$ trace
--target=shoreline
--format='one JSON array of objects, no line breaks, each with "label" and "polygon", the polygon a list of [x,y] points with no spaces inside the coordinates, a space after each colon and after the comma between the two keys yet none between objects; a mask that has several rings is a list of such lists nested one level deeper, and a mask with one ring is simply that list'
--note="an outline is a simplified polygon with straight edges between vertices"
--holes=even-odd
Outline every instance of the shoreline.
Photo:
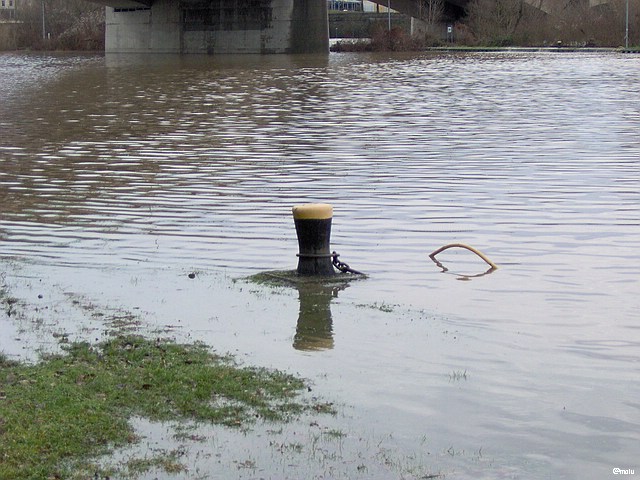
[{"label": "shoreline", "polygon": [[[448,46],[441,46],[425,47],[413,50],[409,49],[403,50],[393,50],[397,52],[436,52],[459,53],[511,52],[532,53],[542,52],[557,53],[617,53],[640,54],[640,47],[591,47],[569,46],[517,46],[503,47],[481,46],[450,45]],[[361,39],[351,38],[330,39],[331,46],[329,50],[333,53],[349,53],[393,51],[381,49],[379,50],[373,49],[370,50],[359,48],[367,42],[371,42],[371,39],[365,38]],[[338,50],[334,47],[338,45]]]},{"label": "shoreline", "polygon": [[[505,52],[528,53],[545,52],[554,53],[613,53],[640,54],[640,47],[632,47],[628,48],[620,47],[589,47],[555,46],[525,47],[518,46],[506,47],[476,46],[440,46],[436,47],[426,47],[416,50],[399,50],[398,53],[403,52],[440,52],[463,53]],[[71,54],[104,55],[108,52],[104,50],[55,50],[43,49],[24,48],[12,50],[0,50],[0,55],[5,54]],[[338,51],[333,49],[333,45],[340,44],[343,46],[351,44],[357,44],[369,39],[361,39],[342,38],[338,39],[330,39],[331,48],[327,53],[357,53],[361,52],[368,53],[367,51],[355,49],[353,50],[346,49]],[[178,56],[190,56],[190,54],[175,54]],[[158,55],[152,53],[148,55]]]},{"label": "shoreline", "polygon": [[640,53],[640,48],[629,48],[629,49],[618,47],[567,47],[563,46],[545,47],[480,47],[463,46],[459,47],[430,47],[425,50],[430,51],[465,52],[540,52],[563,53]]}]

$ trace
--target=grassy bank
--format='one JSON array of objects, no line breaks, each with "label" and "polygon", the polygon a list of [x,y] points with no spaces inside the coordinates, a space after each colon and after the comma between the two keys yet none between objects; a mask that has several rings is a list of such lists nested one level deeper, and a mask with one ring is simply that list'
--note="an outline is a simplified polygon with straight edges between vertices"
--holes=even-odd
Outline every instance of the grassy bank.
[{"label": "grassy bank", "polygon": [[307,411],[320,413],[330,411],[330,405],[306,402],[298,395],[307,388],[301,379],[281,372],[258,368],[239,367],[230,358],[217,356],[204,344],[180,344],[170,340],[148,338],[116,331],[104,341],[93,344],[82,342],[63,344],[63,353],[44,357],[39,362],[31,364],[13,361],[0,354],[0,478],[14,479],[103,478],[121,478],[124,471],[130,472],[134,467],[139,473],[152,468],[174,473],[185,467],[169,454],[149,462],[147,458],[131,459],[122,471],[102,468],[96,461],[98,456],[110,453],[116,448],[134,444],[139,441],[129,421],[136,416],[155,421],[185,420],[237,427],[245,427],[258,420],[281,422]]}]

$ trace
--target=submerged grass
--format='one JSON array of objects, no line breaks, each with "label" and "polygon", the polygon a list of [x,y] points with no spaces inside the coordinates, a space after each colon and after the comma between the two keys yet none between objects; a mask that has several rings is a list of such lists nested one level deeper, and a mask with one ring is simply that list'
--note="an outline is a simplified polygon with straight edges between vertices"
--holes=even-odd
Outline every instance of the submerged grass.
[{"label": "submerged grass", "polygon": [[290,415],[306,411],[322,411],[315,405],[309,405],[295,397],[305,386],[302,380],[281,372],[257,368],[239,368],[231,359],[214,355],[204,344],[179,344],[169,340],[151,340],[139,335],[118,334],[98,344],[79,342],[63,345],[64,353],[45,357],[36,364],[17,363],[0,355],[0,478],[22,479],[43,478],[69,478],[78,466],[89,459],[137,441],[128,419],[138,415],[155,421],[188,419],[232,426],[242,426],[259,418],[270,420],[286,420]]}]

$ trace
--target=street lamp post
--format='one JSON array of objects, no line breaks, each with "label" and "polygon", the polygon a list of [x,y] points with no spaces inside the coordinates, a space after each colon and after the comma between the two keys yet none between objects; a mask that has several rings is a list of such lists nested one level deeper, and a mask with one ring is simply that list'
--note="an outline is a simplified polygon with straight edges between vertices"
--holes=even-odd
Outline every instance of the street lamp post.
[{"label": "street lamp post", "polygon": [[629,50],[629,0],[626,0],[626,5],[625,26],[625,49]]}]

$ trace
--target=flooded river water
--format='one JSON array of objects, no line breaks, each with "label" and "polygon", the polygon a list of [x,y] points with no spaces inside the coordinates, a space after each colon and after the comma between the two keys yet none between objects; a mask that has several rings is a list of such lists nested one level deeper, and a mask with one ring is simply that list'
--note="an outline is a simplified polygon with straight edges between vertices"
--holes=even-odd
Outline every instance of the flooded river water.
[{"label": "flooded river water", "polygon": [[[194,447],[189,478],[432,478],[604,479],[616,477],[614,469],[640,469],[640,56],[613,54],[500,53],[469,54],[353,55],[212,58],[0,54],[0,250],[3,282],[13,294],[37,306],[30,317],[0,317],[0,352],[28,358],[34,348],[55,348],[55,336],[98,337],[104,329],[88,306],[136,313],[146,326],[182,338],[201,340],[248,363],[283,369],[311,379],[314,393],[342,405],[328,432],[300,424],[256,435],[219,431]],[[341,289],[269,288],[236,280],[261,271],[296,268],[297,244],[290,207],[308,201],[334,204],[332,245],[351,266],[370,275]],[[488,266],[465,250],[449,250],[437,256],[446,272],[429,259],[429,252],[456,241],[481,249],[500,268],[483,276]],[[167,434],[156,432],[149,441],[159,449]]]}]

